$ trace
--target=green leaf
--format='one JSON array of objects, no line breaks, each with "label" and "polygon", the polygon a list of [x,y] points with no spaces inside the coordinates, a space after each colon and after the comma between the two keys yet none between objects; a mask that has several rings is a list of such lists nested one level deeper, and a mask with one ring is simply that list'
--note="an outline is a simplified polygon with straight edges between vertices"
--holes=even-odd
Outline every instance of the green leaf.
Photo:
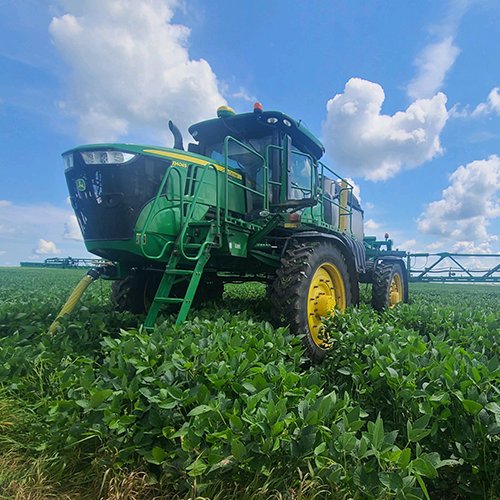
[{"label": "green leaf", "polygon": [[206,405],[200,405],[192,409],[188,414],[188,416],[197,416],[205,414],[210,412],[214,410],[210,406]]},{"label": "green leaf", "polygon": [[495,423],[488,427],[488,435],[492,435],[492,436],[500,434],[500,425],[499,425]]},{"label": "green leaf", "polygon": [[124,354],[127,355],[131,354],[134,351],[135,347],[135,343],[133,338],[130,338],[128,341],[122,344],[122,349]]},{"label": "green leaf", "polygon": [[487,367],[490,372],[494,372],[498,369],[499,365],[499,361],[497,356],[495,355],[494,357],[489,360]]},{"label": "green leaf", "polygon": [[314,446],[316,439],[316,433],[313,426],[308,426],[301,431],[300,438],[298,444],[298,450],[300,455],[304,455],[310,453]]},{"label": "green leaf", "polygon": [[383,422],[379,414],[375,423],[373,430],[372,440],[371,444],[376,450],[380,449],[380,447],[383,441],[384,437],[384,436]]},{"label": "green leaf", "polygon": [[321,420],[323,420],[328,417],[333,407],[333,403],[331,395],[329,395],[324,397],[321,401],[318,412],[318,415]]},{"label": "green leaf", "polygon": [[407,467],[410,462],[411,458],[411,451],[409,448],[405,448],[402,452],[398,463],[401,468],[404,469]]},{"label": "green leaf", "polygon": [[268,387],[268,383],[264,377],[259,373],[254,377],[252,384],[259,391],[261,391]]},{"label": "green leaf", "polygon": [[359,406],[358,406],[354,408],[347,414],[347,420],[349,424],[351,424],[359,419],[361,410]]},{"label": "green leaf", "polygon": [[500,415],[500,406],[499,404],[495,402],[492,402],[485,405],[485,408],[491,412],[497,415]]},{"label": "green leaf", "polygon": [[466,411],[472,414],[476,414],[480,412],[483,408],[481,404],[477,402],[472,400],[464,399],[463,401],[463,405]]},{"label": "green leaf", "polygon": [[171,438],[183,437],[187,435],[189,431],[189,427],[185,426],[186,427],[182,427],[171,436]]},{"label": "green leaf", "polygon": [[430,396],[429,400],[435,402],[441,402],[441,403],[449,400],[449,396],[448,392],[442,391],[438,391],[440,392],[435,393]]},{"label": "green leaf", "polygon": [[431,415],[428,414],[423,416],[414,422],[412,426],[413,429],[426,429],[424,428],[428,425]]},{"label": "green leaf", "polygon": [[246,449],[245,445],[238,440],[233,440],[232,444],[231,445],[231,452],[234,457],[238,462],[242,462],[245,459],[247,450]]},{"label": "green leaf", "polygon": [[94,372],[92,368],[86,366],[85,373],[80,379],[80,383],[82,387],[88,390],[90,390],[92,387],[94,383]]},{"label": "green leaf", "polygon": [[91,408],[96,408],[105,400],[112,395],[113,391],[110,389],[107,389],[103,390],[98,390],[93,393],[91,397]]},{"label": "green leaf", "polygon": [[365,455],[368,449],[368,442],[365,436],[364,436],[360,439],[359,443],[359,447],[357,453],[357,457],[359,458],[363,458]]},{"label": "green leaf", "polygon": [[162,419],[157,410],[151,409],[149,413],[149,421],[150,425],[154,428],[161,428],[163,423]]},{"label": "green leaf", "polygon": [[243,427],[243,423],[241,419],[236,415],[231,415],[230,417],[230,421],[231,425],[235,431],[241,431],[241,430]]},{"label": "green leaf", "polygon": [[270,425],[274,424],[278,416],[276,410],[275,405],[273,400],[271,399],[266,409],[266,416]]},{"label": "green leaf", "polygon": [[380,480],[382,484],[388,488],[393,491],[401,490],[405,486],[402,478],[397,472],[393,472],[387,473],[382,472],[378,474]]},{"label": "green leaf", "polygon": [[175,431],[175,430],[173,427],[169,426],[162,428],[162,432],[163,436],[169,439],[174,435]]},{"label": "green leaf", "polygon": [[420,475],[416,472],[415,475],[420,486],[423,491],[425,496],[427,500],[431,500],[424,482]]},{"label": "green leaf", "polygon": [[192,464],[187,468],[190,472],[189,473],[190,476],[195,476],[193,477],[199,476],[203,474],[207,468],[207,464],[203,461],[199,459]]},{"label": "green leaf", "polygon": [[317,456],[320,455],[326,450],[327,446],[325,442],[321,442],[314,450],[314,454]]},{"label": "green leaf", "polygon": [[284,428],[285,422],[281,420],[280,420],[273,425],[271,429],[271,436],[276,436],[282,433]]},{"label": "green leaf", "polygon": [[106,345],[111,348],[116,348],[118,345],[118,341],[110,337],[104,337],[103,340]]},{"label": "green leaf", "polygon": [[307,401],[305,400],[303,400],[299,403],[298,408],[298,412],[299,416],[301,419],[305,419],[308,413],[309,407],[309,405]]},{"label": "green leaf", "polygon": [[167,454],[163,449],[159,447],[155,447],[152,451],[152,454],[155,460],[160,464],[164,461],[167,455]]},{"label": "green leaf", "polygon": [[437,471],[433,464],[428,460],[421,458],[415,458],[410,464],[411,468],[417,473],[422,476],[427,477],[431,479],[436,478],[438,475]]},{"label": "green leaf", "polygon": [[424,438],[425,437],[430,434],[431,430],[430,429],[426,430],[416,429],[412,429],[410,432],[409,437],[409,441],[413,442],[417,442]]}]

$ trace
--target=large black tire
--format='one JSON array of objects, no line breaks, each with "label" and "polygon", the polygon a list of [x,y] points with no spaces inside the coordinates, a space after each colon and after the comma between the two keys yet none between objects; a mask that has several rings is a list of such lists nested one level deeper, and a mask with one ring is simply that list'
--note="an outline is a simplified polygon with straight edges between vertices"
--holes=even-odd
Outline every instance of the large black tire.
[{"label": "large black tire", "polygon": [[141,314],[147,312],[161,280],[161,273],[138,273],[129,275],[125,279],[114,281],[111,286],[112,290],[111,296],[111,300],[115,308],[119,311],[129,311],[135,314]]},{"label": "large black tire", "polygon": [[276,278],[269,293],[273,307],[272,319],[276,325],[284,318],[284,323],[290,325],[290,331],[294,334],[299,335],[303,334],[303,343],[310,359],[315,363],[321,363],[324,359],[329,346],[322,337],[322,317],[326,316],[328,311],[336,307],[343,309],[350,306],[352,302],[351,283],[347,266],[340,250],[334,244],[316,241],[296,245],[290,248],[281,262],[281,266],[276,273]]},{"label": "large black tire", "polygon": [[408,302],[408,285],[407,276],[402,265],[396,261],[383,261],[377,265],[373,274],[372,295],[372,306],[375,310],[380,311],[393,308],[398,302]]},{"label": "large black tire", "polygon": [[[125,279],[112,282],[112,289],[111,300],[117,310],[122,311],[129,311],[135,314],[139,314],[146,313],[154,299],[157,290],[162,277],[162,272],[145,272],[128,275]],[[211,273],[203,276],[194,299],[194,304],[198,304],[208,301],[222,298],[224,289],[224,283],[216,274]],[[187,280],[174,285],[170,295],[174,297],[184,298],[188,284]]]}]

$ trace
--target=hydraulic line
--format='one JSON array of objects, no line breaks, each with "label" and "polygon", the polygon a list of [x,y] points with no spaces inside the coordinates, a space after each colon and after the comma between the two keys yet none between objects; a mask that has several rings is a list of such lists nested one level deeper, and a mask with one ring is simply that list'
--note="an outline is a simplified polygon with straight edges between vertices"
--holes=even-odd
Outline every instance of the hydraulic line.
[{"label": "hydraulic line", "polygon": [[70,314],[74,309],[83,294],[90,284],[99,278],[106,270],[106,266],[98,266],[88,271],[76,287],[59,313],[54,321],[48,329],[49,334],[54,334],[59,324],[58,319],[66,314]]}]

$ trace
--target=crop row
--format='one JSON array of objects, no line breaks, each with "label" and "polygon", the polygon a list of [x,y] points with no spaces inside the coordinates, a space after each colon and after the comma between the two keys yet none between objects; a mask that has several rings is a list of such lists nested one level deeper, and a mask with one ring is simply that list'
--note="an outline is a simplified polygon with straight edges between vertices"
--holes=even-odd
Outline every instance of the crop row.
[{"label": "crop row", "polygon": [[146,470],[149,478],[178,492],[188,491],[196,481],[199,493],[216,480],[244,484],[277,474],[291,488],[297,480],[297,469],[327,486],[331,494],[375,498],[444,498],[448,495],[494,499],[499,485],[500,387],[499,308],[500,294],[494,287],[413,287],[413,302],[379,316],[366,305],[330,317],[325,324],[332,351],[322,366],[308,366],[299,340],[291,336],[286,328],[275,329],[266,321],[268,309],[261,286],[227,287],[224,301],[193,311],[187,323],[177,328],[167,316],[151,335],[140,328],[141,317],[111,311],[106,289],[97,284],[72,316],[64,319],[54,337],[46,332],[78,274],[61,271],[41,274],[0,270],[5,273],[0,290],[0,380],[5,396],[21,398],[36,407],[38,448],[59,456],[51,472],[56,479],[72,468],[75,452],[104,468]]}]

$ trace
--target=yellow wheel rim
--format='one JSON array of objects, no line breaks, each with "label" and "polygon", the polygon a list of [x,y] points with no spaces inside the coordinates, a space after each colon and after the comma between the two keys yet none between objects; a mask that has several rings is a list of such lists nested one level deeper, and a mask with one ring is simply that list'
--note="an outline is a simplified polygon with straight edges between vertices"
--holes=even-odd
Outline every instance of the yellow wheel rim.
[{"label": "yellow wheel rim", "polygon": [[309,290],[308,301],[308,318],[309,330],[314,341],[318,347],[325,349],[329,347],[325,341],[327,339],[322,331],[323,322],[322,318],[326,317],[329,311],[333,311],[336,307],[339,309],[344,310],[346,306],[346,300],[344,284],[341,274],[333,264],[329,263],[325,263],[318,268],[313,276]]},{"label": "yellow wheel rim", "polygon": [[392,309],[395,305],[403,300],[403,290],[401,276],[396,273],[393,277],[391,282],[389,296],[389,307]]}]

